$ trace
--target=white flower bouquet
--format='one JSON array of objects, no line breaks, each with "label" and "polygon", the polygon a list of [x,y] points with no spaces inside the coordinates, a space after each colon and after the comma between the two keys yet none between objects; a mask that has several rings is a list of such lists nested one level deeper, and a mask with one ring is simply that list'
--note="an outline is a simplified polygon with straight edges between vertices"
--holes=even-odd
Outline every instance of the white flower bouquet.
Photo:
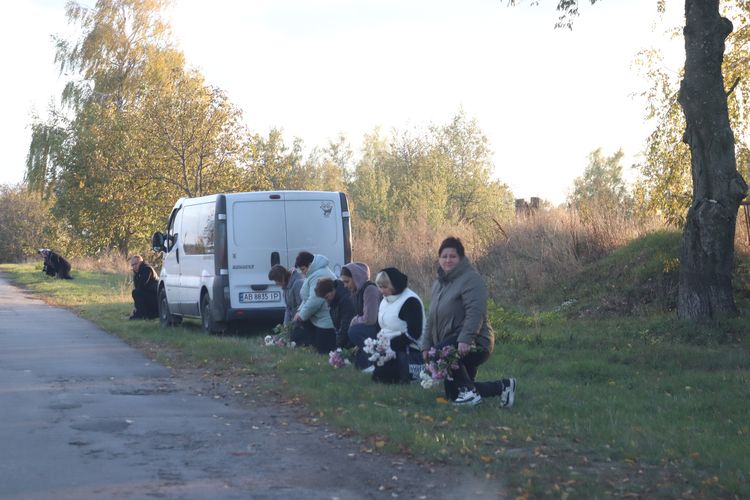
[{"label": "white flower bouquet", "polygon": [[391,359],[395,359],[396,353],[391,349],[390,342],[391,339],[400,334],[400,332],[392,332],[381,330],[374,339],[369,338],[365,340],[363,350],[365,353],[370,354],[369,361],[373,362],[377,366],[382,366]]},{"label": "white flower bouquet", "polygon": [[296,343],[290,340],[293,323],[287,325],[279,324],[274,327],[273,330],[274,335],[268,335],[264,337],[264,343],[266,346],[289,347],[295,347]]}]

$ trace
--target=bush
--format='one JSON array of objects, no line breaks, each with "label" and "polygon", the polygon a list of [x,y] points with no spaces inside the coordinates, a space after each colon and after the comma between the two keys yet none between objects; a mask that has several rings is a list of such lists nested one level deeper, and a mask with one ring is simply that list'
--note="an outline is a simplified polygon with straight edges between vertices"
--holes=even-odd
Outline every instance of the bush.
[{"label": "bush", "polygon": [[47,203],[36,194],[30,193],[24,185],[0,185],[0,262],[21,262],[32,256],[37,255],[37,248],[53,248],[61,251],[63,246],[57,237],[58,233],[57,223],[50,217]]}]

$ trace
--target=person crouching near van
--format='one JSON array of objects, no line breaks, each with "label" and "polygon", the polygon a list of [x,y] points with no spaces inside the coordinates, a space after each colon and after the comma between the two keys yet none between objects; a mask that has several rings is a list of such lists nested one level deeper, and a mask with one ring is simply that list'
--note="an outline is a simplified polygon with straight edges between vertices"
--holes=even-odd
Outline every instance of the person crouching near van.
[{"label": "person crouching near van", "polygon": [[272,267],[268,275],[268,279],[274,281],[276,285],[281,287],[285,303],[285,312],[283,322],[284,327],[291,324],[294,316],[301,303],[300,291],[305,277],[296,269],[289,270],[281,265],[277,264]]},{"label": "person crouching near van", "polygon": [[335,331],[336,347],[344,349],[353,347],[349,340],[348,333],[351,322],[355,314],[354,303],[352,302],[350,293],[341,280],[335,280],[328,278],[322,278],[318,280],[315,289],[316,295],[326,300]]},{"label": "person crouching near van", "polygon": [[340,278],[352,295],[355,311],[355,315],[348,330],[348,334],[351,345],[359,347],[356,354],[355,366],[361,370],[372,370],[372,364],[368,359],[368,354],[363,351],[364,343],[367,338],[375,338],[380,328],[378,324],[378,315],[379,305],[382,299],[382,295],[376,284],[370,280],[370,270],[366,263],[358,262],[352,262],[343,266]]},{"label": "person crouching near van", "polygon": [[390,339],[390,349],[395,352],[396,357],[379,366],[375,366],[372,377],[374,381],[386,383],[407,383],[411,381],[410,364],[419,364],[421,353],[419,349],[419,345],[426,319],[423,304],[418,295],[408,287],[408,277],[396,268],[390,267],[382,270],[377,274],[375,282],[384,297],[379,306],[378,321],[381,328],[379,335]]},{"label": "person crouching near van", "polygon": [[293,319],[297,323],[291,334],[291,341],[303,346],[312,345],[319,353],[326,354],[335,349],[336,340],[334,326],[329,311],[327,302],[322,298],[317,296],[314,291],[319,279],[324,278],[336,279],[335,275],[328,267],[328,259],[322,255],[314,255],[306,251],[301,251],[295,261],[295,266],[305,278],[300,290],[301,303]]},{"label": "person crouching near van", "polygon": [[132,314],[128,319],[132,320],[141,319],[153,319],[159,317],[158,308],[157,292],[158,284],[158,277],[153,267],[146,263],[140,255],[133,255],[130,259],[130,263],[133,274],[133,278],[134,288],[132,292],[132,296],[134,301],[134,310]]}]

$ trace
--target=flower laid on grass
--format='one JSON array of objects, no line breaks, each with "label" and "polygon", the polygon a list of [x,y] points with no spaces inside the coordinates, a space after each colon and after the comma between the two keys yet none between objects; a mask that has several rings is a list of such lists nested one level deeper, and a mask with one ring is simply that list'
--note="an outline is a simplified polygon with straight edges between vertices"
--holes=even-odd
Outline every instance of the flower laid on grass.
[{"label": "flower laid on grass", "polygon": [[356,352],[357,348],[356,347],[352,349],[346,349],[338,348],[335,350],[329,352],[329,364],[335,368],[339,368],[348,365],[352,364],[352,360]]},{"label": "flower laid on grass", "polygon": [[[451,380],[450,371],[458,369],[460,356],[458,351],[453,345],[447,345],[440,349],[432,348],[428,351],[428,358],[420,375],[420,383],[423,388],[428,389],[445,380]],[[472,345],[472,350],[476,349]]]},{"label": "flower laid on grass", "polygon": [[383,366],[388,360],[395,359],[396,353],[390,348],[390,338],[392,337],[382,331],[377,334],[375,339],[368,338],[364,342],[363,352],[370,354],[368,360],[374,363],[378,366]]},{"label": "flower laid on grass", "polygon": [[295,347],[296,343],[290,340],[293,323],[287,325],[279,324],[272,329],[273,335],[267,335],[264,339],[264,343],[266,346],[289,347]]}]

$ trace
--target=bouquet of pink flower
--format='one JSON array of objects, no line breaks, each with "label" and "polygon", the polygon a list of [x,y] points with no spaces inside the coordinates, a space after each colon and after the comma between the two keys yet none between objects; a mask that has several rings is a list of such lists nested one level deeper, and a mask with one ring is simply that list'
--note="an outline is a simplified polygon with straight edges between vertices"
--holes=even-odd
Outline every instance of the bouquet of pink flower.
[{"label": "bouquet of pink flower", "polygon": [[356,347],[352,349],[346,349],[338,348],[333,351],[329,351],[329,364],[335,368],[340,368],[347,365],[350,365],[357,348]]},{"label": "bouquet of pink flower", "polygon": [[267,335],[264,339],[264,343],[266,346],[289,347],[295,347],[296,343],[290,340],[293,323],[287,325],[279,324],[274,327],[273,330],[274,335]]},{"label": "bouquet of pink flower", "polygon": [[368,360],[374,363],[378,366],[383,366],[388,360],[395,359],[396,353],[390,348],[390,340],[394,335],[388,333],[381,330],[374,339],[369,338],[364,341],[363,351],[368,354],[371,354]]},{"label": "bouquet of pink flower", "polygon": [[428,351],[428,358],[420,375],[420,383],[424,389],[430,389],[436,384],[445,380],[451,380],[450,371],[459,368],[458,360],[460,359],[460,355],[457,349],[451,345],[447,345],[440,349],[432,348]]}]

